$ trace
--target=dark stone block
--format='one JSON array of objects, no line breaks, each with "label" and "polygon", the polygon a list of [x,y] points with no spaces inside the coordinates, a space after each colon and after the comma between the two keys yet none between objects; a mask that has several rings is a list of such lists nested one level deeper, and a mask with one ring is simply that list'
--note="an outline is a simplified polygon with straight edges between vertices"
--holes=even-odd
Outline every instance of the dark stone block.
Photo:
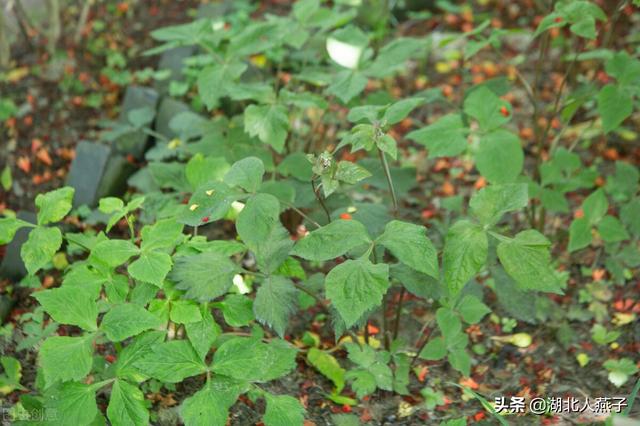
[{"label": "dark stone block", "polygon": [[166,79],[157,81],[155,84],[155,88],[159,93],[164,94],[168,93],[169,88],[171,81],[182,81],[183,79],[182,71],[183,67],[183,61],[195,54],[197,50],[195,46],[179,46],[164,52],[160,59],[158,67],[159,70],[169,70],[171,75]]},{"label": "dark stone block", "polygon": [[158,109],[155,122],[155,131],[170,140],[178,136],[169,126],[171,119],[180,113],[187,111],[190,111],[190,107],[186,103],[167,97],[162,100]]},{"label": "dark stone block", "polygon": [[[129,118],[129,112],[146,107],[155,112],[158,105],[159,97],[158,92],[151,88],[135,86],[129,86],[126,91],[119,119],[120,123],[130,123]],[[142,157],[149,141],[149,137],[143,130],[139,129],[125,134],[120,137],[115,141],[115,145],[119,152],[123,154],[131,154],[138,158]]]},{"label": "dark stone block", "polygon": [[129,176],[133,171],[133,166],[127,162],[123,156],[115,152],[112,147],[97,143],[82,141],[77,145],[75,158],[71,166],[66,184],[75,188],[74,205],[76,207],[84,204],[94,207],[100,198],[111,195],[120,195],[126,188],[126,182]]},{"label": "dark stone block", "polygon": [[[18,230],[15,235],[14,239],[7,245],[5,255],[0,266],[0,276],[8,278],[14,281],[18,281],[28,274],[20,254],[22,245],[26,242],[29,234],[32,228],[26,227]],[[26,211],[20,211],[17,215],[18,218],[31,223],[36,224],[37,220],[36,214]]]}]

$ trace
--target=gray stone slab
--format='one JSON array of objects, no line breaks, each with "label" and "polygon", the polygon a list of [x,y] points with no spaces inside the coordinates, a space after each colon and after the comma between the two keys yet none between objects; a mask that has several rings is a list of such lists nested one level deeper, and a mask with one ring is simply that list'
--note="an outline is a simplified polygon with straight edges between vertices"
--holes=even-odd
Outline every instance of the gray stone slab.
[{"label": "gray stone slab", "polygon": [[155,131],[170,140],[178,136],[170,127],[169,124],[172,118],[182,112],[189,111],[190,109],[189,105],[181,101],[168,97],[162,98],[162,100],[158,109],[155,122]]},{"label": "gray stone slab", "polygon": [[[131,111],[142,108],[149,108],[155,112],[159,101],[159,95],[157,91],[151,88],[138,86],[129,86],[126,91],[119,118],[119,121],[123,123],[129,123],[128,116]],[[149,137],[143,130],[136,130],[128,133],[118,138],[114,144],[118,151],[123,154],[131,154],[138,158],[142,158],[149,141]]]},{"label": "gray stone slab", "polygon": [[[29,234],[32,228],[26,227],[27,228],[22,228],[17,231],[13,240],[7,245],[5,255],[0,266],[0,276],[8,278],[14,281],[18,281],[24,277],[27,273],[26,268],[20,254],[22,245],[26,242]],[[36,214],[28,211],[21,211],[16,214],[18,218],[31,223],[36,223],[37,219]]]},{"label": "gray stone slab", "polygon": [[185,78],[182,73],[183,65],[184,60],[194,55],[197,50],[195,46],[179,46],[164,52],[161,57],[158,66],[158,70],[167,70],[171,72],[167,79],[156,81],[154,86],[157,91],[162,94],[168,93],[171,81],[181,81]]},{"label": "gray stone slab", "polygon": [[76,146],[76,156],[73,160],[66,184],[75,188],[74,207],[82,205],[95,206],[100,198],[112,195],[119,195],[126,190],[126,181],[134,169],[123,156],[114,151],[113,147],[94,142],[82,141]]}]

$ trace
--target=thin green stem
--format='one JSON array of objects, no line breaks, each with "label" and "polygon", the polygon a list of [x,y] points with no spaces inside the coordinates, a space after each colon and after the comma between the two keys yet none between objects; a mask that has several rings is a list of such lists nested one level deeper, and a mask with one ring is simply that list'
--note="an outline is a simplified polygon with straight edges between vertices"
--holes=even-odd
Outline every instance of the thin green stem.
[{"label": "thin green stem", "polygon": [[392,199],[394,212],[394,216],[397,217],[398,215],[398,203],[390,171],[388,163],[386,156],[383,151],[378,149],[378,153],[385,175],[389,189]]},{"label": "thin green stem", "polygon": [[323,199],[321,194],[319,193],[319,189],[315,184],[314,178],[312,178],[311,183],[314,194],[317,200],[326,214],[328,222],[329,223],[332,221],[331,218],[329,211]]},{"label": "thin green stem", "polygon": [[393,340],[396,340],[398,336],[400,323],[401,314],[402,312],[403,302],[406,291],[404,286],[402,286],[399,296],[399,299],[396,308],[396,312],[394,325],[393,332],[392,337],[393,335]]}]

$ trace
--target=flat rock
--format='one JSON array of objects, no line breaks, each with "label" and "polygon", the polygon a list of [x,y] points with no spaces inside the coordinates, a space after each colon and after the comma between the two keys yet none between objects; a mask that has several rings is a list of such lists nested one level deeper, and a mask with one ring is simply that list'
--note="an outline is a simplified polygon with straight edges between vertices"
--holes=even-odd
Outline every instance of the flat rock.
[{"label": "flat rock", "polygon": [[181,81],[185,78],[182,73],[183,65],[184,60],[194,55],[197,50],[195,46],[179,46],[163,52],[158,65],[158,70],[167,70],[171,72],[167,79],[157,81],[154,86],[157,91],[162,94],[168,93],[171,81]]},{"label": "flat rock", "polygon": [[94,142],[82,141],[77,145],[76,156],[73,161],[67,179],[67,185],[75,187],[74,208],[82,205],[95,206],[100,198],[111,195],[120,195],[126,188],[126,182],[133,170],[133,166],[129,164],[123,156],[119,154],[110,146]]},{"label": "flat rock", "polygon": [[[159,95],[157,91],[151,88],[136,86],[129,86],[126,91],[121,110],[120,115],[118,120],[122,123],[129,123],[129,113],[135,110],[147,108],[155,112],[158,105],[159,99]],[[149,141],[149,136],[141,129],[135,131],[129,132],[117,139],[114,144],[119,152],[126,155],[131,154],[138,158],[142,157]]]},{"label": "flat rock", "polygon": [[[20,254],[22,245],[25,243],[32,228],[26,227],[18,230],[15,235],[14,239],[7,245],[5,255],[0,266],[0,276],[8,278],[14,281],[18,281],[26,275],[27,275],[27,271]],[[18,218],[31,223],[36,224],[37,218],[35,213],[26,211],[21,211],[16,214]]]},{"label": "flat rock", "polygon": [[171,119],[178,115],[178,114],[186,111],[190,111],[190,107],[186,103],[166,96],[161,102],[156,116],[155,125],[155,131],[170,140],[178,136],[178,135],[175,131],[171,129],[170,124]]}]

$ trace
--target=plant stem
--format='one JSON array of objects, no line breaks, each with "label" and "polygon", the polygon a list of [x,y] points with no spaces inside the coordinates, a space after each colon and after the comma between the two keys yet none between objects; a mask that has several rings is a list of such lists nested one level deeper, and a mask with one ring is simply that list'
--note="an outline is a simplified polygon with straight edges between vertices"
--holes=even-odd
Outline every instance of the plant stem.
[{"label": "plant stem", "polygon": [[406,292],[406,291],[403,285],[402,287],[399,295],[399,299],[396,308],[396,312],[394,325],[393,332],[392,337],[393,335],[393,340],[397,339],[398,334],[399,330],[401,314],[402,310],[404,297]]},{"label": "plant stem", "polygon": [[319,191],[319,188],[316,187],[314,179],[312,177],[311,183],[314,194],[318,202],[319,202],[327,217],[328,223],[332,222],[330,214]]},{"label": "plant stem", "polygon": [[390,171],[386,156],[382,150],[378,149],[378,153],[385,175],[391,195],[393,203],[394,212],[394,216],[397,217],[398,215],[398,203]]},{"label": "plant stem", "polygon": [[292,204],[287,202],[288,201],[281,200],[282,203],[296,212],[300,215],[306,220],[313,224],[316,228],[320,228],[322,226],[321,225],[303,212]]},{"label": "plant stem", "polygon": [[[423,341],[422,342],[419,346],[417,351],[411,362],[410,367],[413,367],[419,357],[419,355],[426,345],[428,343],[431,332],[429,334],[425,336]],[[424,324],[426,325],[424,325],[421,329],[419,339],[422,338],[424,333],[426,329],[430,327],[433,322],[433,319]]]}]

